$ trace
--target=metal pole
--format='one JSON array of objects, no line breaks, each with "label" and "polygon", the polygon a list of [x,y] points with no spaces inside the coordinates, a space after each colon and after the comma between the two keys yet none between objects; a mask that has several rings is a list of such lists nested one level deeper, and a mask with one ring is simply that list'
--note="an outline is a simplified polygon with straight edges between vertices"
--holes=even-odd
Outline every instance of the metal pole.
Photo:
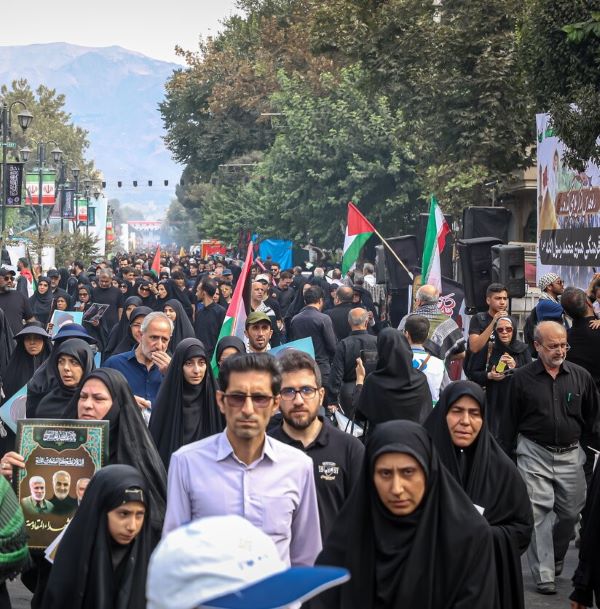
[{"label": "metal pole", "polygon": [[60,198],[60,213],[61,217],[60,224],[61,235],[64,231],[64,221],[63,217],[64,213],[65,184],[65,164],[64,160],[61,165],[59,180],[60,184],[60,190],[59,194]]},{"label": "metal pole", "polygon": [[38,184],[39,188],[38,193],[38,224],[39,246],[38,263],[42,264],[42,224],[43,220],[42,207],[43,207],[42,202],[43,172],[44,156],[45,156],[44,143],[40,142],[38,146],[38,164],[39,180]]},{"label": "metal pole", "polygon": [[89,206],[90,196],[89,189],[90,188],[86,189],[86,237],[90,236],[89,235]]},{"label": "metal pole", "polygon": [[5,199],[7,190],[6,185],[7,163],[6,158],[7,160],[8,114],[8,107],[6,103],[3,103],[2,108],[2,188],[2,194],[0,203],[2,207],[1,214],[1,234],[4,235],[6,219]]}]

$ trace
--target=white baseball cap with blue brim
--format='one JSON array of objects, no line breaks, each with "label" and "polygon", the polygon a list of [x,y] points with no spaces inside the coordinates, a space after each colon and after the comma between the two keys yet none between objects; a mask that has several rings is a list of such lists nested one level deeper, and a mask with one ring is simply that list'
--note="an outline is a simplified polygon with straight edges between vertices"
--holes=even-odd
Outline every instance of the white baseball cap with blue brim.
[{"label": "white baseball cap with blue brim", "polygon": [[147,582],[147,609],[284,609],[307,600],[332,587],[348,581],[350,576],[346,569],[325,566],[311,567],[288,567],[281,559],[271,538],[242,517],[232,515],[211,517],[197,520],[171,532],[160,542],[150,560]]}]

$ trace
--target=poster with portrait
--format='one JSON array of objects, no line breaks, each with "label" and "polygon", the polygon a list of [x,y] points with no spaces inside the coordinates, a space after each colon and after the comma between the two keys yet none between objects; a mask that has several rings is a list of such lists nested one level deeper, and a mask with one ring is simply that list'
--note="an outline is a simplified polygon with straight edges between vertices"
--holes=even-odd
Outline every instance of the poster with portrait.
[{"label": "poster with portrait", "polygon": [[109,421],[28,419],[17,421],[16,451],[22,455],[25,461],[25,469],[15,468],[13,483],[17,496],[24,513],[30,548],[44,549],[58,536],[72,518],[90,479],[98,469],[107,464]]},{"label": "poster with portrait", "polygon": [[55,310],[50,321],[52,327],[50,332],[52,340],[54,339],[59,330],[65,325],[71,324],[73,323],[82,324],[83,312],[69,311],[63,311]]},{"label": "poster with portrait", "polygon": [[566,284],[586,289],[596,269],[600,269],[600,167],[589,162],[583,171],[572,170],[564,161],[565,145],[553,132],[550,116],[546,114],[538,114],[536,118],[537,124],[537,210],[538,223],[537,279],[550,271],[560,275]]},{"label": "poster with portrait", "polygon": [[0,417],[13,433],[16,433],[18,420],[26,418],[27,385],[24,385],[0,407]]}]

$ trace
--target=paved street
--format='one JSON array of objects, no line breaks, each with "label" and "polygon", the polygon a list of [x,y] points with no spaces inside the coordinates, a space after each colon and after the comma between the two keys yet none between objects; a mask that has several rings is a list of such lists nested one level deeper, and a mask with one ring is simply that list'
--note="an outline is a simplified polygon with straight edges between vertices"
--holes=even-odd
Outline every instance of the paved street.
[{"label": "paved street", "polygon": [[[576,565],[576,550],[572,544],[567,556],[563,575],[557,579],[557,583],[558,593],[553,596],[544,596],[537,593],[525,559],[523,559],[523,566],[525,593],[525,605],[526,609],[568,609],[569,605],[568,596],[571,592],[570,581],[571,577]],[[13,609],[29,609],[29,600],[31,596],[20,582],[13,582],[8,586],[13,604]]]}]

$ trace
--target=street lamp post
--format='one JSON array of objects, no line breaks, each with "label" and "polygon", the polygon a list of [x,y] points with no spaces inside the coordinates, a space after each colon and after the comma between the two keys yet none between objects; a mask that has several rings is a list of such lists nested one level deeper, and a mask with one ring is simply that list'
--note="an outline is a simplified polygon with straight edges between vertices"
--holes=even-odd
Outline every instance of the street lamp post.
[{"label": "street lamp post", "polygon": [[[50,144],[54,144],[55,148],[51,152],[55,164],[59,164],[62,156],[62,151],[54,140],[36,142],[38,153],[38,215],[37,219],[38,225],[38,233],[40,245],[39,260],[41,264],[42,247],[43,215],[43,202],[42,198],[43,182],[43,172],[46,155],[46,147]],[[25,147],[20,151],[24,164],[28,161],[31,151],[29,148]]]},{"label": "street lamp post", "polygon": [[4,235],[6,218],[6,197],[8,189],[7,174],[7,150],[9,143],[9,138],[12,135],[11,130],[12,109],[17,104],[22,106],[24,110],[17,115],[18,121],[21,128],[24,133],[33,120],[33,115],[28,111],[24,102],[17,100],[8,105],[5,101],[2,103],[0,120],[2,135],[2,191],[0,203],[2,207],[1,216],[1,233]]},{"label": "street lamp post", "polygon": [[72,167],[71,172],[74,179],[75,184],[74,199],[75,210],[75,214],[74,231],[77,227],[78,219],[78,203],[79,185],[79,181],[80,169],[77,167]]},{"label": "street lamp post", "polygon": [[84,185],[84,189],[86,202],[86,237],[89,236],[89,214],[90,192],[90,188],[92,181],[88,177],[83,180]]}]

